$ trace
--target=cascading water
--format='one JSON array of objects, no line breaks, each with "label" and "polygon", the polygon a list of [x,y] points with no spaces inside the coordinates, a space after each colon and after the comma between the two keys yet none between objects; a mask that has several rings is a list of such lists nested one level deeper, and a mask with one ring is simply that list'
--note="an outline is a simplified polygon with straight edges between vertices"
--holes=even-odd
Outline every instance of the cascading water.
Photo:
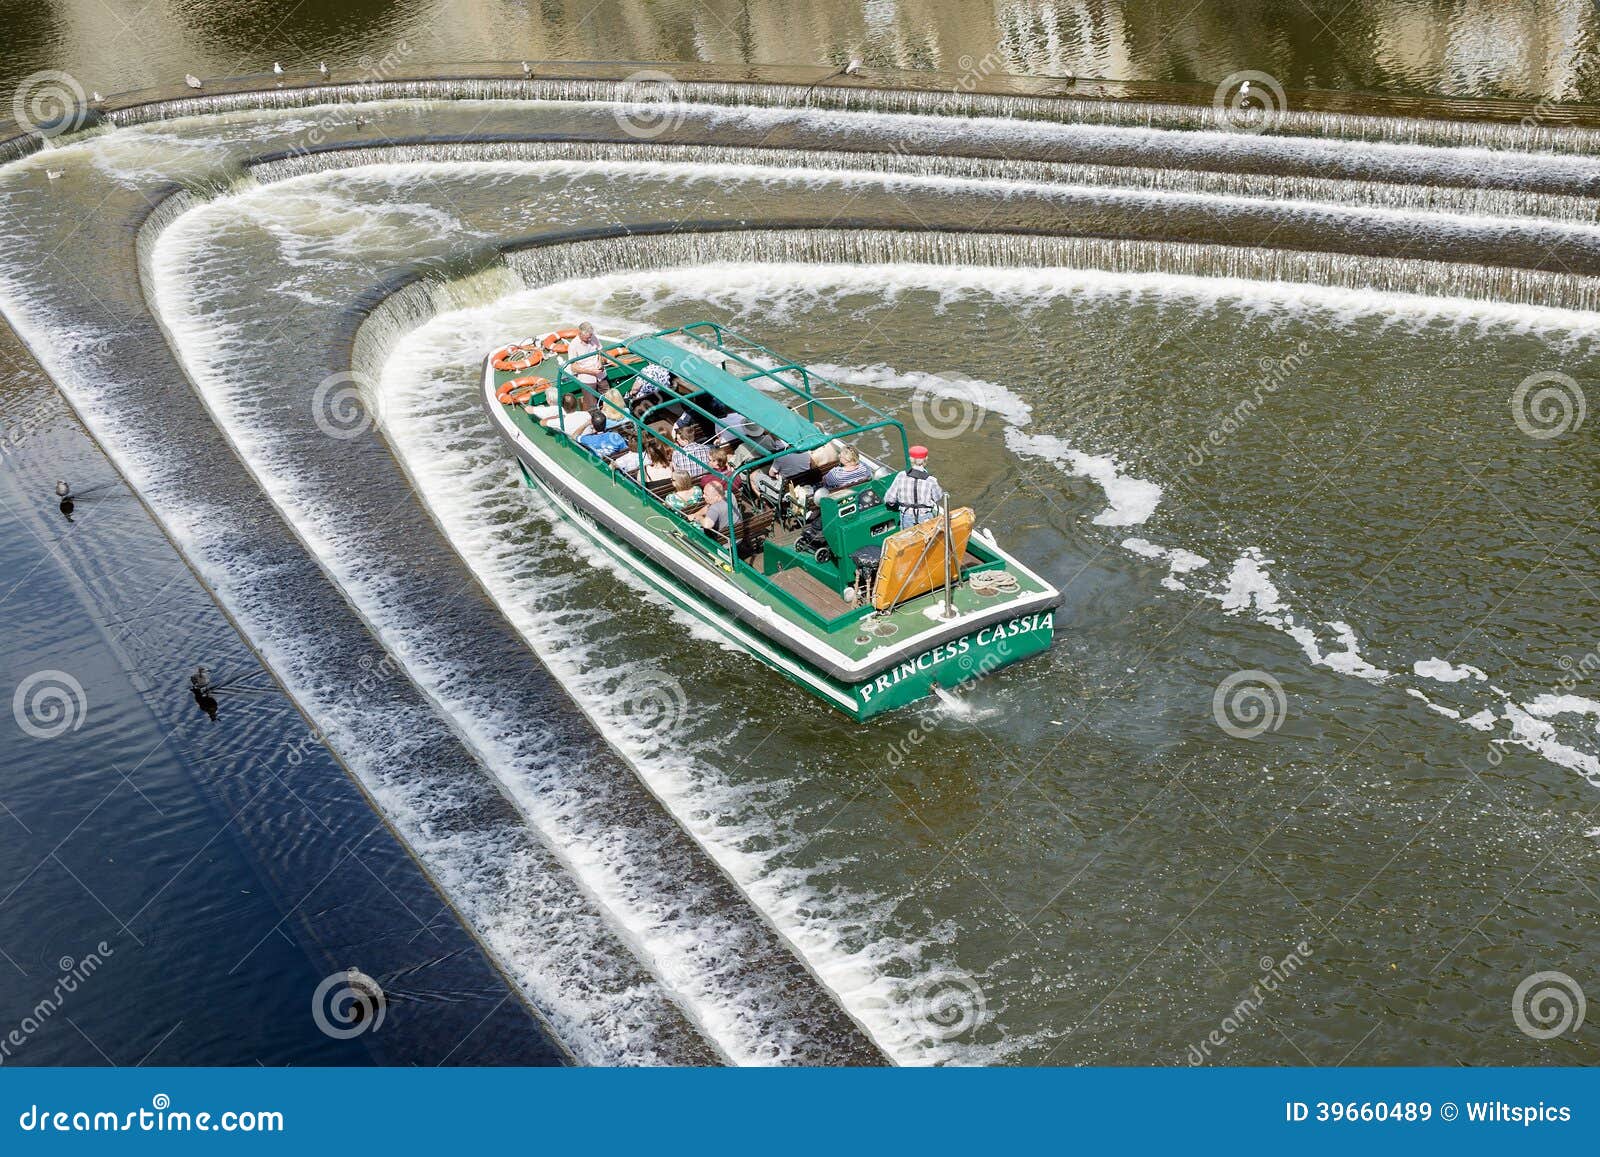
[{"label": "cascading water", "polygon": [[[896,1060],[1162,1060],[1228,1003],[1205,962],[1305,937],[1391,945],[1381,914],[1358,902],[1366,867],[1438,810],[1425,775],[1382,774],[1416,749],[1471,766],[1474,797],[1559,800],[1539,834],[1563,840],[1584,801],[1589,701],[1559,683],[1562,637],[1535,633],[1507,671],[1488,648],[1443,637],[1453,617],[1480,612],[1491,639],[1507,611],[1415,606],[1450,583],[1421,566],[1345,584],[1339,559],[1360,547],[1314,500],[1328,473],[1381,542],[1429,538],[1342,466],[1367,459],[1336,398],[1391,388],[1351,412],[1410,412],[1429,435],[1407,448],[1374,426],[1372,461],[1492,464],[1508,497],[1542,471],[1562,529],[1579,526],[1583,450],[1547,462],[1516,441],[1504,397],[1529,368],[1592,357],[1595,163],[1588,131],[1289,114],[1260,136],[1224,133],[1212,110],[856,91],[696,85],[657,144],[625,141],[611,83],[462,81],[343,87],[185,100],[110,113],[116,129],[51,153],[107,205],[63,250],[84,271],[139,223],[142,278],[115,271],[79,287],[28,266],[44,252],[28,235],[0,269],[6,312],[460,909],[584,1060],[871,1060],[865,1034]],[[474,360],[502,338],[587,313],[607,330],[664,323],[687,311],[728,317],[895,404],[912,393],[910,420],[938,425],[937,402],[962,401],[979,419],[938,445],[942,474],[1069,594],[1058,648],[948,709],[852,728],[804,703],[592,563],[516,480],[475,407]],[[1200,922],[1186,840],[1266,840],[1310,793],[1325,792],[1330,810],[1260,872],[1211,883]],[[1212,723],[1212,691],[1228,672],[1267,670],[1297,707],[1285,727],[1240,748]],[[1481,805],[1436,850],[1448,873],[1534,859],[1522,831]],[[634,735],[615,702],[645,674],[684,695],[664,726]],[[341,700],[356,642],[378,638],[402,672],[361,705]],[[1471,572],[1514,566],[1517,549],[1477,506],[1448,524],[1477,545]],[[1366,958],[1318,974],[1330,1001],[1355,1009],[1380,989]],[[0,169],[0,196],[24,221],[43,194],[33,158]],[[1338,1056],[1367,1030],[1347,1020],[1293,1024],[1300,1046]],[[1517,1042],[1482,1043],[1466,1013],[1442,1031],[1482,1060],[1511,1059]],[[1560,933],[1538,913],[1502,913],[1503,933],[1541,943]],[[1515,499],[1512,512],[1537,542],[1551,506]],[[1460,978],[1448,918],[1436,932],[1443,977]],[[1447,496],[1449,472],[1411,466],[1411,484]],[[1359,1059],[1421,1059],[1398,1035]],[[1350,744],[1368,725],[1388,732],[1369,760]],[[1276,1059],[1277,1042],[1242,1042],[1239,1059]],[[1138,927],[1186,928],[1182,939],[1143,943]],[[1572,589],[1546,590],[1584,626]]]}]

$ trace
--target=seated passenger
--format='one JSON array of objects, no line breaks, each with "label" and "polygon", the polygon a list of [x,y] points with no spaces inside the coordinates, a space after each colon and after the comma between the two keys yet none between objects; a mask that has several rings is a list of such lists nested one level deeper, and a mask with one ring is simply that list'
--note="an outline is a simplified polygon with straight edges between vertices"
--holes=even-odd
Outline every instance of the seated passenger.
[{"label": "seated passenger", "polygon": [[672,459],[673,453],[670,447],[659,438],[647,438],[645,446],[645,476],[643,480],[647,483],[664,481],[673,478]]},{"label": "seated passenger", "polygon": [[625,452],[628,448],[628,443],[620,433],[610,430],[587,433],[577,438],[580,444],[603,459],[610,460]]},{"label": "seated passenger", "polygon": [[731,471],[731,453],[726,446],[714,445],[708,452],[709,471],[702,471],[696,478],[696,483],[703,489],[712,481],[720,481],[718,475],[727,476]]},{"label": "seated passenger", "polygon": [[671,479],[670,458],[672,448],[646,433],[634,440],[626,457],[618,463],[620,469],[631,475],[638,476],[640,466],[639,453],[642,443],[645,477],[640,481],[651,482]]},{"label": "seated passenger", "polygon": [[591,432],[593,425],[590,413],[581,407],[579,394],[573,392],[564,394],[562,398],[562,412],[559,417],[553,415],[542,422],[546,426],[562,429],[569,437],[576,438]]},{"label": "seated passenger", "polygon": [[824,474],[821,484],[826,490],[833,491],[850,488],[869,480],[873,477],[872,470],[861,462],[858,450],[852,446],[846,446],[840,451],[838,463]]},{"label": "seated passenger", "polygon": [[762,432],[760,428],[736,411],[728,411],[714,421],[717,428],[716,441],[722,444],[732,445],[738,442],[741,437],[754,437]]},{"label": "seated passenger", "polygon": [[615,385],[603,391],[599,409],[604,418],[607,428],[619,430],[623,427],[631,425],[631,413],[621,391]]},{"label": "seated passenger", "polygon": [[674,428],[673,437],[679,448],[673,455],[673,469],[679,471],[695,476],[705,471],[712,447],[709,431],[701,419],[692,416],[688,422],[681,422]]},{"label": "seated passenger", "polygon": [[703,491],[706,504],[706,509],[700,520],[701,526],[705,529],[725,537],[729,534],[730,522],[730,507],[733,524],[737,524],[742,517],[736,504],[728,502],[723,484],[718,480],[713,480],[705,484]]},{"label": "seated passenger", "polygon": [[672,476],[674,489],[666,495],[664,500],[669,508],[679,513],[685,513],[700,506],[704,500],[703,493],[689,473],[675,470]]},{"label": "seated passenger", "polygon": [[625,400],[630,409],[635,413],[666,400],[670,395],[670,375],[666,368],[659,365],[648,364],[636,376]]}]

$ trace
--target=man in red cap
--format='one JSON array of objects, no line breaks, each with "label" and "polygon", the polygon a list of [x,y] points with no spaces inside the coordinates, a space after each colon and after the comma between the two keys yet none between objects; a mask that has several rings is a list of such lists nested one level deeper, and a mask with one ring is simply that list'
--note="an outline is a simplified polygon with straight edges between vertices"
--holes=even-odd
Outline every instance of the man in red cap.
[{"label": "man in red cap", "polygon": [[934,517],[938,512],[944,493],[939,483],[927,470],[928,449],[923,446],[914,444],[909,451],[910,466],[896,476],[885,494],[885,504],[888,509],[899,514],[899,524],[901,529],[913,526]]}]

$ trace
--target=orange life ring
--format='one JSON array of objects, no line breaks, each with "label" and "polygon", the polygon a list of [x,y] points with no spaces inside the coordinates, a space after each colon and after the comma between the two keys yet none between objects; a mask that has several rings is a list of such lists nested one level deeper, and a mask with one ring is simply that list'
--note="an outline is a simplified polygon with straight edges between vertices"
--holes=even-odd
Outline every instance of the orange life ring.
[{"label": "orange life ring", "polygon": [[542,361],[543,353],[535,346],[509,346],[495,352],[491,365],[498,371],[505,372],[519,372],[536,367]]},{"label": "orange life ring", "polygon": [[641,363],[644,359],[639,355],[633,353],[624,346],[619,346],[603,351],[607,356],[624,365],[633,365]]},{"label": "orange life ring", "polygon": [[545,335],[542,344],[545,350],[558,354],[565,354],[569,349],[567,340],[562,340],[559,334]]},{"label": "orange life ring", "polygon": [[531,375],[506,382],[497,390],[497,399],[501,404],[514,405],[524,405],[536,394],[547,388],[550,384],[547,379]]}]

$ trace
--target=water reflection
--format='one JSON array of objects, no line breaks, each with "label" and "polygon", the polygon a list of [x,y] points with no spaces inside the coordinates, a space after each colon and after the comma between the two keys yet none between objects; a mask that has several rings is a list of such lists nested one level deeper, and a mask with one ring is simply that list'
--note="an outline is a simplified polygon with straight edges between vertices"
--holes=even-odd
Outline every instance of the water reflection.
[{"label": "water reflection", "polygon": [[858,56],[870,67],[1210,84],[1243,68],[1270,72],[1287,87],[1563,101],[1600,99],[1600,10],[1589,0],[1207,0],[1174,4],[1166,0],[544,0],[361,0],[355,5],[312,0],[289,11],[267,0],[224,6],[155,0],[133,21],[98,0],[61,0],[48,10],[26,5],[7,13],[0,72],[8,87],[40,68],[64,69],[89,88],[113,91],[175,81],[188,71],[211,76],[269,73],[276,58],[293,71],[326,59],[336,69],[367,69],[402,45],[406,68],[447,61],[540,59],[697,61],[730,64],[836,64]]}]

